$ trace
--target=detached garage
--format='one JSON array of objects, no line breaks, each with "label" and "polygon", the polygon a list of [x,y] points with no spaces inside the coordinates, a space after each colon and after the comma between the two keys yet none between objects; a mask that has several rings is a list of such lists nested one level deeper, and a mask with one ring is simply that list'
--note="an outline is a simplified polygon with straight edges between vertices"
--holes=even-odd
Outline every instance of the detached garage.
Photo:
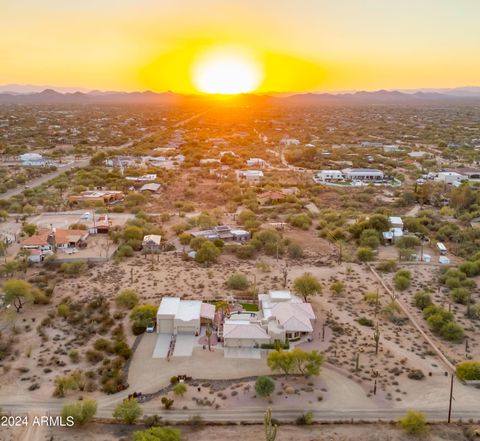
[{"label": "detached garage", "polygon": [[203,302],[196,300],[182,300],[178,298],[170,297],[163,297],[157,313],[157,332],[160,333],[194,335],[200,334],[201,322],[204,314],[205,308],[202,309]]}]

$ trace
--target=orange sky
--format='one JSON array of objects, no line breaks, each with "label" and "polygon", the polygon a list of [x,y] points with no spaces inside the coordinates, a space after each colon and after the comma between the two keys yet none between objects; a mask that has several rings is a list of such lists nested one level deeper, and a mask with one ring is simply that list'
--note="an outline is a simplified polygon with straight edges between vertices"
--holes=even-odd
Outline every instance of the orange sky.
[{"label": "orange sky", "polygon": [[261,67],[262,79],[257,91],[268,92],[433,87],[450,87],[480,84],[480,1],[474,0],[237,0],[84,0],[80,1],[54,0],[0,0],[0,84],[46,84],[108,90],[170,90],[189,93],[197,91],[192,78],[192,64],[198,55],[213,48],[234,46],[246,49]]}]

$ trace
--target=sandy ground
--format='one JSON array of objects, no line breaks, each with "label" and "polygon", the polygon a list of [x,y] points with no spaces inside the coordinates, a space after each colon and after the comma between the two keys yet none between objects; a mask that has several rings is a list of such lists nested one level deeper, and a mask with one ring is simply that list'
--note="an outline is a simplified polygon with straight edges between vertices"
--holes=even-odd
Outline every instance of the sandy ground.
[{"label": "sandy ground", "polygon": [[[354,426],[346,425],[279,426],[276,441],[407,441],[415,439],[406,435],[393,425],[384,424],[366,425],[359,424]],[[45,429],[42,434],[33,441],[82,441],[86,439],[94,441],[125,441],[130,440],[131,434],[136,430],[141,430],[141,427],[117,425],[103,425],[95,424],[79,429],[67,429],[63,428]],[[259,441],[264,439],[263,426],[210,426],[197,428],[180,427],[182,434],[182,441],[222,441],[226,440]],[[449,426],[443,425],[430,426],[429,435],[423,439],[430,441],[459,441],[466,440],[464,433],[467,427],[454,425]],[[14,441],[21,430],[11,430],[0,434],[0,441]]]}]

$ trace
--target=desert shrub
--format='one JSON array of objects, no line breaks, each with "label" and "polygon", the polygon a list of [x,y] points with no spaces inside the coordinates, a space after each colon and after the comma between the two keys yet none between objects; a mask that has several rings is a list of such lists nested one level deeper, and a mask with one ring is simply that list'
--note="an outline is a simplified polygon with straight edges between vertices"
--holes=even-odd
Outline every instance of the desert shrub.
[{"label": "desert shrub", "polygon": [[378,262],[377,268],[379,271],[384,272],[391,272],[395,270],[397,266],[397,262],[394,260],[386,260],[379,263]]},{"label": "desert shrub", "polygon": [[71,277],[75,277],[81,274],[86,271],[87,267],[86,263],[84,262],[79,261],[75,262],[69,262],[63,263],[60,267],[60,271],[61,271],[67,276]]},{"label": "desert shrub", "polygon": [[125,359],[125,360],[130,358],[132,352],[128,344],[124,341],[120,341],[116,342],[113,349],[115,354]]},{"label": "desert shrub", "polygon": [[70,314],[70,308],[68,304],[64,303],[61,304],[57,306],[57,313],[60,317],[65,318],[67,318]]},{"label": "desert shrub", "polygon": [[395,241],[395,245],[399,248],[409,249],[413,249],[416,247],[421,245],[421,242],[419,238],[415,236],[405,236],[400,238]]},{"label": "desert shrub", "polygon": [[92,364],[96,364],[101,361],[103,360],[104,356],[101,352],[94,350],[87,350],[85,354],[87,361],[88,361]]},{"label": "desert shrub", "polygon": [[70,359],[72,363],[78,363],[80,359],[80,356],[78,351],[73,349],[71,350],[70,350],[68,354],[69,358]]},{"label": "desert shrub", "polygon": [[369,319],[365,317],[360,317],[357,321],[360,325],[369,327],[373,327],[374,325],[374,324],[373,320]]},{"label": "desert shrub", "polygon": [[432,300],[430,294],[424,291],[419,291],[414,295],[413,300],[413,305],[422,310],[431,305],[432,305]]},{"label": "desert shrub", "polygon": [[125,400],[117,405],[114,410],[113,417],[127,424],[133,424],[143,415],[143,411],[137,400],[133,398]]},{"label": "desert shrub", "polygon": [[235,272],[235,273],[231,275],[227,281],[227,284],[228,288],[236,290],[242,290],[246,289],[249,285],[248,279],[246,275],[243,273],[239,272]]},{"label": "desert shrub", "polygon": [[85,399],[77,402],[64,405],[61,411],[62,420],[66,421],[67,417],[73,417],[74,425],[83,425],[91,421],[94,417],[97,411],[97,402],[92,399]]},{"label": "desert shrub", "polygon": [[344,283],[340,281],[335,281],[331,284],[330,288],[332,292],[336,295],[338,295],[342,294],[345,290],[345,283]]},{"label": "desert shrub", "polygon": [[296,424],[299,425],[310,425],[312,424],[314,420],[314,416],[312,411],[308,411],[296,419]]},{"label": "desert shrub", "polygon": [[312,225],[312,221],[310,217],[306,214],[302,213],[291,216],[289,219],[289,223],[293,226],[300,229],[304,230],[308,230],[311,226]]},{"label": "desert shrub", "polygon": [[121,258],[126,257],[131,257],[134,255],[134,251],[132,246],[128,244],[124,244],[120,246],[117,251],[117,256]]},{"label": "desert shrub", "polygon": [[161,402],[166,410],[168,410],[173,406],[174,402],[174,400],[173,399],[169,399],[167,396],[163,396],[161,399]]},{"label": "desert shrub", "polygon": [[454,289],[450,292],[450,296],[452,300],[456,303],[462,304],[464,305],[468,303],[470,296],[470,292],[467,288],[459,287]]},{"label": "desert shrub", "polygon": [[173,388],[173,390],[174,394],[178,396],[183,397],[184,395],[187,391],[187,385],[184,383],[177,383]]},{"label": "desert shrub", "polygon": [[408,376],[409,379],[417,380],[421,380],[426,377],[422,370],[418,369],[414,369],[409,372],[407,376]]},{"label": "desert shrub", "polygon": [[405,270],[400,270],[395,274],[394,279],[394,284],[396,289],[401,291],[405,290],[410,287],[411,279],[411,274],[409,271]]},{"label": "desert shrub", "polygon": [[287,247],[287,251],[288,255],[291,259],[299,259],[303,257],[304,253],[302,248],[299,244],[295,242],[291,242]]},{"label": "desert shrub", "polygon": [[404,431],[410,435],[422,435],[428,431],[427,423],[425,415],[421,412],[413,411],[414,410],[406,412],[408,413],[405,416],[399,420],[399,425]]},{"label": "desert shrub", "polygon": [[242,245],[235,248],[235,254],[238,258],[243,259],[249,259],[253,258],[256,254],[256,248],[252,245],[247,243],[247,244]]},{"label": "desert shrub", "polygon": [[464,273],[469,277],[474,277],[480,274],[480,260],[475,260],[477,261],[467,261],[459,265],[459,270]]},{"label": "desert shrub", "polygon": [[475,304],[470,307],[470,317],[476,319],[480,319],[480,304]]},{"label": "desert shrub", "polygon": [[275,384],[271,377],[265,376],[260,376],[256,378],[255,386],[255,390],[257,395],[261,397],[267,397],[271,395],[275,388]]},{"label": "desert shrub", "polygon": [[456,374],[459,379],[465,381],[471,381],[480,380],[480,362],[470,361],[466,361],[457,365]]},{"label": "desert shrub", "polygon": [[362,232],[360,236],[359,242],[362,247],[367,247],[372,249],[376,249],[379,247],[380,243],[380,236],[378,231],[374,229],[367,229],[363,231]]},{"label": "desert shrub", "polygon": [[130,289],[126,289],[118,293],[115,299],[115,301],[117,305],[118,306],[130,309],[137,305],[139,300],[137,293],[134,290]]},{"label": "desert shrub", "polygon": [[166,427],[152,427],[142,431],[138,431],[134,432],[132,437],[132,441],[181,441],[181,432],[177,429]]},{"label": "desert shrub", "polygon": [[462,327],[457,323],[452,321],[443,325],[440,331],[440,334],[442,338],[448,341],[455,342],[459,342],[463,341],[464,337],[464,331]]},{"label": "desert shrub", "polygon": [[359,247],[357,250],[357,257],[359,261],[364,262],[372,261],[374,258],[375,254],[373,250],[369,247]]}]

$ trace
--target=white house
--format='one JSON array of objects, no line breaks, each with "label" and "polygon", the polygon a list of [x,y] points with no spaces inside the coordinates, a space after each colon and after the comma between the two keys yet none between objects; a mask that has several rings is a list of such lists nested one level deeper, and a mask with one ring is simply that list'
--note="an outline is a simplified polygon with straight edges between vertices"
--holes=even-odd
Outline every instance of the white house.
[{"label": "white house", "polygon": [[399,228],[403,230],[404,225],[403,222],[402,218],[398,216],[390,216],[389,219],[390,225],[394,228]]},{"label": "white house", "polygon": [[338,170],[321,170],[314,175],[314,181],[318,183],[322,182],[335,181],[343,180],[344,176],[342,172]]},{"label": "white house", "polygon": [[35,153],[26,153],[19,156],[19,160],[21,161],[23,166],[44,166],[48,163],[47,162],[43,157],[41,154]]},{"label": "white house", "polygon": [[268,164],[267,163],[264,159],[258,158],[251,158],[247,160],[246,163],[248,167],[253,167],[255,166],[264,167]]},{"label": "white house", "polygon": [[237,170],[236,172],[238,181],[239,180],[244,180],[248,182],[258,182],[262,179],[263,179],[264,175],[263,171],[259,170],[249,170],[241,171]]},{"label": "white house", "polygon": [[172,335],[182,334],[199,335],[202,321],[206,320],[213,321],[215,313],[215,306],[198,300],[184,300],[174,297],[163,297],[157,312],[157,332],[164,334],[174,334]]},{"label": "white house", "polygon": [[268,344],[271,342],[271,338],[261,324],[261,323],[248,320],[234,319],[226,319],[223,326],[223,331],[224,347],[258,347],[264,344]]},{"label": "white house", "polygon": [[368,181],[382,180],[384,177],[384,173],[380,170],[376,169],[354,168],[348,168],[342,170],[345,179],[352,180],[370,180]]},{"label": "white house", "polygon": [[267,331],[273,340],[290,341],[299,339],[303,336],[313,333],[313,325],[316,318],[310,303],[306,303],[301,299],[288,291],[274,291],[259,295],[260,308],[264,325],[267,325]]},{"label": "white house", "polygon": [[305,336],[312,334],[315,317],[311,304],[303,302],[300,298],[287,291],[271,291],[267,294],[259,294],[260,310],[258,314],[241,313],[232,315],[224,322],[223,331],[224,347],[258,347],[264,344],[269,344],[278,341],[283,343],[287,341],[296,341]]},{"label": "white house", "polygon": [[464,181],[468,181],[469,178],[466,176],[456,172],[445,171],[443,172],[439,172],[435,180],[446,184],[450,184],[452,185],[463,182]]}]

